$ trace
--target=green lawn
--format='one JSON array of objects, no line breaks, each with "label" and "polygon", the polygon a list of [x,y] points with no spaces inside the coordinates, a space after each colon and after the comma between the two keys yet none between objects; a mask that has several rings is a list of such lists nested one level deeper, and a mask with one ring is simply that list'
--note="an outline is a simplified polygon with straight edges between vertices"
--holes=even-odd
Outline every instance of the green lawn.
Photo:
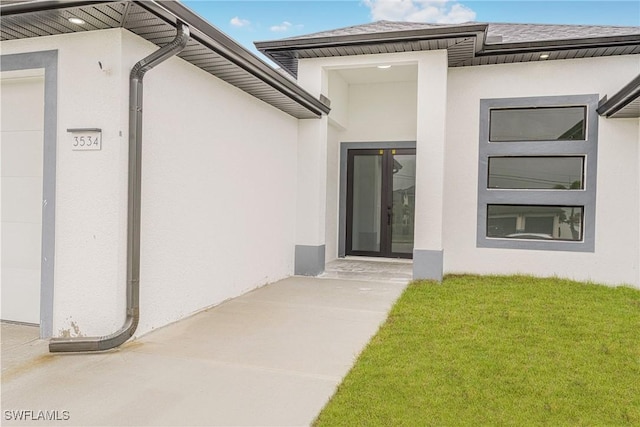
[{"label": "green lawn", "polygon": [[449,276],[440,284],[424,281],[411,284],[391,311],[389,318],[369,344],[316,421],[316,426],[345,426],[510,425],[587,426],[640,425],[640,291],[625,287],[615,288],[556,279],[541,279],[523,276]]}]

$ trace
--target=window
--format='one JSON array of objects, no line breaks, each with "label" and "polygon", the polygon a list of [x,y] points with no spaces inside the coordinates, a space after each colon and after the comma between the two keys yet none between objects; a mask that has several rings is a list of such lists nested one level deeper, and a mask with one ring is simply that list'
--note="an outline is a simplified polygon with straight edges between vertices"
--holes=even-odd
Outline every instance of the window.
[{"label": "window", "polygon": [[578,140],[585,140],[585,125],[586,107],[542,107],[540,108],[521,108],[491,109],[490,114],[490,134],[489,138],[490,142],[519,141]]},{"label": "window", "polygon": [[488,189],[536,189],[563,190],[584,189],[584,157],[570,156],[555,157],[516,156],[512,157],[489,157]]},{"label": "window", "polygon": [[487,205],[487,237],[519,239],[548,240],[582,241],[582,228],[583,206],[568,206],[496,205]]},{"label": "window", "polygon": [[477,247],[484,247],[592,252],[594,248],[597,151],[597,94],[572,96],[532,98],[484,99],[480,101],[480,116]]}]

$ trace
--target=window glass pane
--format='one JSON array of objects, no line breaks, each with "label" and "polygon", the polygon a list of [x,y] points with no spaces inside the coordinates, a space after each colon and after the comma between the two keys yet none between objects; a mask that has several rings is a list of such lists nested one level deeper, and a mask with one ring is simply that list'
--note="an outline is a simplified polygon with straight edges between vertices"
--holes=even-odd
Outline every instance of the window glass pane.
[{"label": "window glass pane", "polygon": [[490,133],[489,140],[494,142],[513,141],[575,140],[585,140],[585,123],[586,107],[544,107],[540,108],[496,109],[490,110]]},{"label": "window glass pane", "polygon": [[515,239],[528,239],[548,241],[554,240],[573,241],[582,241],[583,206],[543,206],[521,205],[488,205],[487,218],[487,237]]},{"label": "window glass pane", "polygon": [[572,189],[584,189],[583,178],[584,157],[491,157],[489,161],[489,167],[488,188],[495,189]]}]

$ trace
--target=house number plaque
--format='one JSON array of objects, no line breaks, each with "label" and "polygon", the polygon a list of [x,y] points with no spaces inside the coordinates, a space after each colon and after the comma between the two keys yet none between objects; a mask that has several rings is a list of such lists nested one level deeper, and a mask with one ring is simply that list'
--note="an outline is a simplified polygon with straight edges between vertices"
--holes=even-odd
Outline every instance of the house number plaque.
[{"label": "house number plaque", "polygon": [[67,129],[67,131],[70,135],[70,139],[71,149],[75,151],[96,151],[101,150],[102,139],[101,136],[101,129],[97,128],[75,128],[73,129]]}]

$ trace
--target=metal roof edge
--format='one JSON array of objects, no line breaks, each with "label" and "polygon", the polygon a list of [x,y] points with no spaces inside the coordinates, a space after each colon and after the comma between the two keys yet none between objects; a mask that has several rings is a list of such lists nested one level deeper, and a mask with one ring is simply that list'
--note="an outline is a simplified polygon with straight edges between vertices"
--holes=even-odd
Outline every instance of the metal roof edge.
[{"label": "metal roof edge", "polygon": [[518,42],[506,43],[485,43],[482,50],[478,52],[479,56],[488,55],[493,55],[505,53],[523,53],[527,52],[593,48],[640,44],[640,34],[638,35],[624,35],[586,38],[568,39],[562,39],[539,41]]},{"label": "metal roof edge", "polygon": [[640,97],[640,74],[629,83],[609,98],[605,95],[600,101],[597,110],[598,114],[602,116],[610,117],[638,98]]},{"label": "metal roof edge", "polygon": [[413,30],[403,30],[384,32],[361,34],[342,36],[336,36],[301,39],[289,39],[265,41],[257,41],[253,43],[261,52],[265,53],[270,50],[278,51],[304,49],[322,47],[331,47],[356,44],[360,44],[380,42],[391,42],[408,41],[416,39],[425,40],[423,39],[449,38],[467,36],[477,36],[479,32],[485,34],[489,24],[475,24],[456,27],[454,26],[449,26],[441,28],[432,28]]}]

